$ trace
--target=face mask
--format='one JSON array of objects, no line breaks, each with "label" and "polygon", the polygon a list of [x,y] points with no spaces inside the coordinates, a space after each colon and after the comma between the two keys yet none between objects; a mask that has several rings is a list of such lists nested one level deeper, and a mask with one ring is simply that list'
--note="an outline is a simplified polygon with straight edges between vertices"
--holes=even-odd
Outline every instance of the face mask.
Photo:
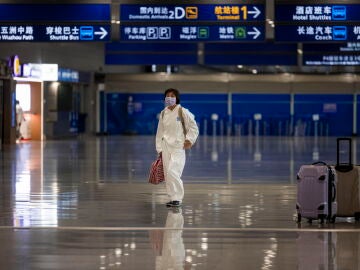
[{"label": "face mask", "polygon": [[166,107],[175,105],[176,103],[176,97],[166,97],[165,100],[165,105]]}]

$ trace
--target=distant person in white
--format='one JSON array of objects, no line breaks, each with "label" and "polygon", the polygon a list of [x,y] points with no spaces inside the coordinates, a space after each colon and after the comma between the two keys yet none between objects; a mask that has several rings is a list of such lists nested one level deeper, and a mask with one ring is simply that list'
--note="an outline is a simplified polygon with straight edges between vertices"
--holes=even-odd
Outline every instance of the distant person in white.
[{"label": "distant person in white", "polygon": [[174,207],[181,206],[184,195],[184,190],[183,183],[181,179],[182,174],[185,164],[185,149],[190,149],[197,139],[199,132],[194,116],[189,110],[181,107],[180,102],[180,95],[178,90],[170,88],[165,91],[165,109],[160,114],[156,137],[156,150],[160,156],[162,155],[166,188],[170,201],[165,205],[168,207]]},{"label": "distant person in white", "polygon": [[16,102],[16,138],[18,142],[22,137],[22,133],[21,135],[20,129],[22,122],[25,121],[24,114],[22,107],[21,108],[20,103],[17,99]]}]

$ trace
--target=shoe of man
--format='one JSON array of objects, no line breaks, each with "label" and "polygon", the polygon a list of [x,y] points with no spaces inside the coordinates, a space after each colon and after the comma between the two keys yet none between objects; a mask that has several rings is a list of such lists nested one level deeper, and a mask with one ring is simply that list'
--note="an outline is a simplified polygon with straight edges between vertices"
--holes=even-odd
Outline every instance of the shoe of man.
[{"label": "shoe of man", "polygon": [[179,201],[171,201],[165,204],[167,205],[165,206],[170,207],[180,207],[181,206],[181,202]]}]

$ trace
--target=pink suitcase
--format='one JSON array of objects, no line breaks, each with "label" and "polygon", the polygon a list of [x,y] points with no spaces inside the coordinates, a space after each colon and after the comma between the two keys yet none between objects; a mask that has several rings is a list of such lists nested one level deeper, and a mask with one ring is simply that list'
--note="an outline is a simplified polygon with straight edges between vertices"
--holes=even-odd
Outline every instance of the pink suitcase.
[{"label": "pink suitcase", "polygon": [[322,224],[326,220],[331,222],[335,222],[337,210],[336,193],[336,174],[334,169],[322,162],[318,162],[311,165],[302,165],[297,176],[297,202],[296,206],[297,212],[297,221],[300,222],[302,218],[307,218],[310,223],[315,219],[319,219]]}]

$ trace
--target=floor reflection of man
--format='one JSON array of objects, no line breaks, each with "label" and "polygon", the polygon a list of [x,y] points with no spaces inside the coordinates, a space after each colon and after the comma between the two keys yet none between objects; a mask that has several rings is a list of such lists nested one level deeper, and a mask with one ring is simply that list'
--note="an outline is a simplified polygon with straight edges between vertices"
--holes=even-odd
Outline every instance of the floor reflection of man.
[{"label": "floor reflection of man", "polygon": [[182,230],[184,223],[184,219],[180,208],[169,209],[166,221],[165,230],[156,230],[151,232],[150,237],[153,247],[157,251],[156,262],[156,270],[166,270],[170,269],[179,270],[190,269],[191,265],[185,262],[185,249],[182,236]]}]

